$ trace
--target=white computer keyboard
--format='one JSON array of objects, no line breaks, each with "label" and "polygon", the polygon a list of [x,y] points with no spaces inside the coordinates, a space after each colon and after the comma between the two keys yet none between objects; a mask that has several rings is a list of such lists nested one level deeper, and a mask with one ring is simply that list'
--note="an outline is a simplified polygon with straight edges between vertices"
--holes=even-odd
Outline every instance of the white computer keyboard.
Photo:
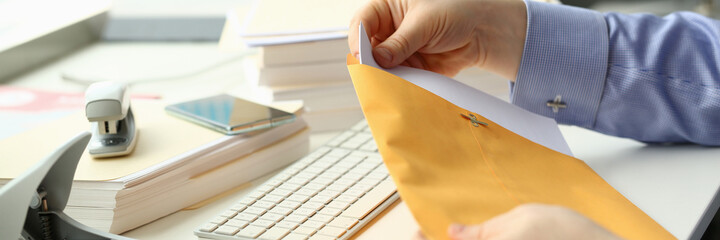
[{"label": "white computer keyboard", "polygon": [[254,190],[228,209],[193,231],[199,238],[222,239],[347,239],[398,198],[395,186],[384,165],[365,121],[361,121],[320,148],[290,166]]}]

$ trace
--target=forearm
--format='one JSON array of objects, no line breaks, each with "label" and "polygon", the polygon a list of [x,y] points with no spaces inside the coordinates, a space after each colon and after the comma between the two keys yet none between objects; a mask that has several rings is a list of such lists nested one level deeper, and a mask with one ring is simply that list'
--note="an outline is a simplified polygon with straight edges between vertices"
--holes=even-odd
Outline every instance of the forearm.
[{"label": "forearm", "polygon": [[[595,12],[559,6],[547,6],[535,3],[528,3],[529,24],[525,50],[511,99],[515,104],[540,114],[555,118],[560,123],[571,124],[618,136],[627,137],[648,142],[691,142],[709,145],[720,145],[720,74],[718,68],[720,64],[720,28],[718,22],[695,14],[686,13],[674,14],[664,18],[647,15],[602,14]],[[552,108],[547,107],[547,102],[555,99],[559,95],[566,106],[555,113]],[[552,15],[553,11],[566,13],[564,15]],[[573,29],[577,27],[585,25],[584,29]]]}]

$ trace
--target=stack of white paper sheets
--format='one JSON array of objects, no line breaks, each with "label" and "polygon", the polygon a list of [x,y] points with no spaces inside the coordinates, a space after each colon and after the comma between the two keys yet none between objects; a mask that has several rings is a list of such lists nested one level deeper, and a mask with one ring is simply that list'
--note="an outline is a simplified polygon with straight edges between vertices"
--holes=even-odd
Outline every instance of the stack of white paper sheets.
[{"label": "stack of white paper sheets", "polygon": [[[259,57],[247,60],[245,64],[246,78],[254,82],[254,86],[264,89],[275,100],[303,100],[307,108],[306,119],[313,131],[338,130],[346,129],[356,122],[362,119],[362,113],[345,65],[345,58],[348,51],[347,39],[348,23],[355,12],[366,0],[333,1],[328,0],[293,1],[272,0],[255,1],[254,5],[248,12],[243,9],[236,9],[228,13],[228,18],[221,42],[221,47],[232,50],[233,46],[242,45],[260,48]],[[308,6],[317,6],[318,11],[311,13],[297,10]]]},{"label": "stack of white paper sheets", "polygon": [[[165,114],[163,110],[164,105],[156,101],[134,101],[132,106],[139,130],[137,146],[131,156],[103,159],[93,159],[87,153],[80,159],[68,204],[65,210],[71,217],[89,226],[114,233],[122,233],[174,212],[214,197],[270,172],[285,166],[308,153],[309,143],[309,131],[305,122],[301,117],[294,122],[249,135],[226,136],[200,126]],[[0,144],[0,155],[4,156],[0,161],[0,186],[5,184],[51,152],[74,135],[90,128],[82,111],[67,117],[2,140]],[[274,106],[301,115],[302,104],[295,103]]]}]

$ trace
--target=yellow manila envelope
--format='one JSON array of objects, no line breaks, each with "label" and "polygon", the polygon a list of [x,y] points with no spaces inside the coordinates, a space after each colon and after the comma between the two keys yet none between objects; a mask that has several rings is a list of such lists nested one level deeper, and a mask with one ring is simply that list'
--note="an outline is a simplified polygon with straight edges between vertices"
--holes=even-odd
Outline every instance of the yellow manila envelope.
[{"label": "yellow manila envelope", "polygon": [[[373,61],[367,36],[361,26],[361,64],[348,54],[348,68],[364,113],[384,161],[401,195],[428,239],[447,239],[447,228],[451,223],[478,224],[524,203],[540,203],[561,205],[575,210],[621,237],[628,239],[675,239],[671,234],[618,192],[582,161],[572,157],[553,120],[548,121],[508,103],[480,93],[474,97],[479,103],[463,102],[457,98],[473,99],[466,96],[476,90],[441,75],[421,70],[404,67],[383,70]],[[476,108],[473,112],[453,102]]]}]

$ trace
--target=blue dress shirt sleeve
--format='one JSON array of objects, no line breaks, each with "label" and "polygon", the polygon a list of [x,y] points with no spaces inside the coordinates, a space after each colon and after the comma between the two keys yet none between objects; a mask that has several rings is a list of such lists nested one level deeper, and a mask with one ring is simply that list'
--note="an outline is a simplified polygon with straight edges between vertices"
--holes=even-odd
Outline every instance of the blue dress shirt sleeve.
[{"label": "blue dress shirt sleeve", "polygon": [[707,145],[720,145],[720,22],[689,12],[674,13],[662,18],[647,14],[626,15],[615,13],[602,13],[574,7],[527,1],[528,26],[524,51],[516,81],[511,88],[511,100],[514,104],[539,114],[554,118],[560,123],[576,125],[610,135],[630,138],[645,142],[689,142]]}]

